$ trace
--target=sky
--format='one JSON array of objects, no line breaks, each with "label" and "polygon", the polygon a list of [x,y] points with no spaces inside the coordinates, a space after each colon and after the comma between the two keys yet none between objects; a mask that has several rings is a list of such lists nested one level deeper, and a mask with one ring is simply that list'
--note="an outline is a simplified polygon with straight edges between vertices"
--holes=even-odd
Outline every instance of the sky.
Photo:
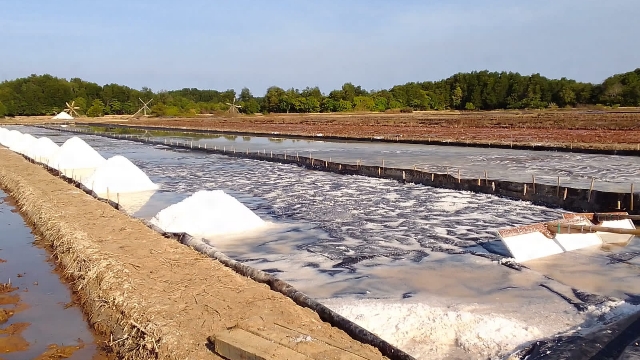
[{"label": "sky", "polygon": [[349,81],[368,90],[387,88],[413,81],[441,80],[457,73],[477,70],[510,71],[599,83],[612,74],[630,71],[640,67],[640,20],[640,0],[341,0],[181,0],[113,0],[97,1],[75,0],[0,0],[0,81],[44,73],[65,78],[77,77],[100,84],[117,83],[139,89],[145,86],[157,91],[190,88],[226,90],[247,87],[260,96],[272,85],[299,89],[317,85],[325,94]]}]

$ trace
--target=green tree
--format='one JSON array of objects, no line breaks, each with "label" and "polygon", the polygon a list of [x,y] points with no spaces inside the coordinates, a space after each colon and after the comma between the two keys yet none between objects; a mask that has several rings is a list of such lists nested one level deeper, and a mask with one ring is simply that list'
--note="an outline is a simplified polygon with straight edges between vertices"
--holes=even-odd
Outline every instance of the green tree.
[{"label": "green tree", "polygon": [[475,107],[473,103],[469,102],[468,101],[465,105],[465,110],[475,110]]},{"label": "green tree", "polygon": [[88,108],[87,102],[86,98],[82,97],[78,97],[73,100],[75,104],[78,108],[78,112],[82,114],[85,114]]},{"label": "green tree", "polygon": [[575,92],[568,87],[564,87],[560,92],[561,107],[562,106],[571,106],[575,105],[576,97]]},{"label": "green tree", "polygon": [[100,117],[104,115],[104,112],[105,108],[104,103],[99,99],[97,99],[92,102],[92,106],[87,110],[87,116],[92,117]]},{"label": "green tree", "polygon": [[0,117],[5,117],[6,113],[7,113],[7,109],[5,105],[1,102],[0,103]]},{"label": "green tree", "polygon": [[264,102],[263,106],[265,111],[272,113],[280,112],[282,103],[285,102],[285,97],[286,95],[283,89],[276,86],[271,86],[273,87],[268,88],[264,98]]},{"label": "green tree", "polygon": [[375,109],[376,105],[374,101],[371,97],[367,96],[356,96],[353,101],[354,109],[356,111],[372,111]]},{"label": "green tree", "polygon": [[454,108],[459,108],[460,105],[462,101],[463,95],[462,88],[461,90],[460,86],[456,86],[451,95],[452,99],[452,103]]}]

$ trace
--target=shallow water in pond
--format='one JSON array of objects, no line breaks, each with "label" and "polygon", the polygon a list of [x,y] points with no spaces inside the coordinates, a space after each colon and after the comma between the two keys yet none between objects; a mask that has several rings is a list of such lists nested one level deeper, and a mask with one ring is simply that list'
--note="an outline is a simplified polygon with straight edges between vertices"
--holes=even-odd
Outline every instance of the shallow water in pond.
[{"label": "shallow water in pond", "polygon": [[[398,327],[400,336],[393,340],[418,354],[442,351],[446,354],[460,342],[472,349],[486,349],[490,352],[509,350],[523,343],[579,325],[590,327],[589,314],[579,313],[559,296],[539,285],[565,286],[565,292],[571,293],[571,288],[632,300],[637,289],[629,284],[634,273],[633,256],[624,254],[640,252],[637,242],[621,249],[591,249],[584,253],[592,260],[580,265],[580,273],[557,271],[575,254],[563,254],[548,259],[552,265],[519,272],[496,264],[507,253],[495,234],[495,229],[559,218],[561,211],[486,195],[432,188],[386,180],[311,171],[300,167],[179,150],[87,135],[79,135],[104,156],[123,155],[131,160],[162,186],[161,190],[140,201],[132,211],[137,217],[150,218],[160,210],[187,197],[195,191],[223,189],[273,225],[267,231],[236,238],[210,238],[210,243],[231,257],[278,276],[313,297],[325,300],[346,316],[362,317],[357,308],[379,311],[378,304],[384,304],[399,315],[374,324],[366,323],[379,331]],[[439,313],[455,314],[451,324],[441,322],[442,327],[452,329],[448,334],[426,332],[427,322]],[[47,136],[60,144],[74,134],[31,128],[19,128],[39,136]],[[493,329],[496,324],[507,330],[491,344],[478,340],[483,328]],[[424,350],[424,343],[435,343],[439,348]],[[601,277],[609,269],[616,271],[615,276]],[[120,196],[121,202],[127,202],[127,196]],[[374,301],[362,305],[357,301]],[[486,323],[495,317],[497,323]]]},{"label": "shallow water in pond", "polygon": [[11,282],[11,291],[0,291],[0,312],[4,310],[6,315],[13,313],[4,323],[0,316],[0,357],[4,360],[39,359],[58,359],[62,353],[70,359],[84,360],[89,359],[108,359],[98,349],[98,340],[89,328],[79,307],[73,304],[71,291],[67,285],[62,282],[54,267],[49,261],[49,256],[46,250],[34,244],[34,236],[22,218],[16,211],[11,199],[0,190],[0,260],[0,283]]},{"label": "shallow water in pond", "polygon": [[187,143],[193,142],[193,147],[202,146],[224,148],[230,151],[273,152],[304,156],[311,156],[316,159],[329,160],[354,164],[360,159],[364,165],[381,165],[383,161],[386,167],[411,168],[416,167],[434,172],[456,174],[460,168],[462,178],[484,178],[484,171],[488,172],[489,179],[507,180],[521,182],[531,182],[534,174],[538,183],[556,185],[559,176],[563,185],[588,189],[592,178],[595,178],[594,189],[606,191],[629,192],[631,183],[640,184],[640,157],[590,154],[561,152],[462,147],[394,143],[331,141],[325,141],[320,138],[314,140],[290,139],[276,135],[270,137],[217,134],[172,133],[127,129],[126,132],[141,135],[145,134],[153,139],[164,141]]}]

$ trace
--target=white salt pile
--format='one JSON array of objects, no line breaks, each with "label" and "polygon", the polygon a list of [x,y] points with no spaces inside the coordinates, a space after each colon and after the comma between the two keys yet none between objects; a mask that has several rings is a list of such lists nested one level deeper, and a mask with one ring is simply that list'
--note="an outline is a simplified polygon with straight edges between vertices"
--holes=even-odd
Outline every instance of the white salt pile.
[{"label": "white salt pile", "polygon": [[82,169],[91,169],[92,171],[106,161],[102,156],[83,140],[77,137],[73,137],[69,139],[50,157],[48,165],[60,171]]},{"label": "white salt pile", "polygon": [[6,135],[4,139],[4,143],[2,145],[8,148],[12,147],[11,146],[22,138],[22,134],[18,131],[14,130],[10,130]]},{"label": "white salt pile", "polygon": [[47,164],[55,152],[59,150],[60,147],[50,139],[46,137],[42,137],[33,142],[31,147],[24,154],[35,161],[42,163]]},{"label": "white salt pile", "polygon": [[0,127],[0,145],[4,146],[5,140],[9,132],[9,130],[5,128]]},{"label": "white salt pile", "polygon": [[150,222],[167,232],[184,232],[194,236],[207,238],[218,235],[235,234],[254,230],[266,224],[263,220],[235,198],[220,190],[214,191],[198,191],[188,198],[161,211]]},{"label": "white salt pile", "polygon": [[343,316],[374,333],[418,359],[446,359],[454,357],[475,358],[493,358],[507,355],[517,348],[544,335],[539,329],[516,320],[492,314],[477,314],[463,310],[433,307],[420,303],[385,302],[378,300],[351,300],[329,299],[323,303]]},{"label": "white salt pile", "polygon": [[22,136],[16,138],[9,148],[12,151],[20,154],[24,154],[28,149],[32,147],[33,143],[37,140],[35,137],[30,134],[22,134]]},{"label": "white salt pile", "polygon": [[129,193],[156,190],[160,187],[153,183],[145,173],[129,160],[125,157],[117,155],[110,158],[95,169],[94,173],[89,177],[82,181],[85,186],[100,195],[108,193],[112,194],[123,193]]}]

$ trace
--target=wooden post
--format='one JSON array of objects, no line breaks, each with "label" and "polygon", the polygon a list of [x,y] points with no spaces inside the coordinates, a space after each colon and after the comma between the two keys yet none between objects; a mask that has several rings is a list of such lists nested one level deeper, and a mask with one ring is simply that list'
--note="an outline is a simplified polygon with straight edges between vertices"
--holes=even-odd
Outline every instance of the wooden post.
[{"label": "wooden post", "polygon": [[382,168],[384,168],[384,159],[382,159]]},{"label": "wooden post", "polygon": [[621,206],[621,202],[619,199],[617,202],[617,208],[615,209],[620,210]]},{"label": "wooden post", "polygon": [[462,182],[461,181],[461,171],[462,170],[458,169],[458,183]]},{"label": "wooden post", "polygon": [[190,142],[190,147],[193,148],[193,141]]},{"label": "wooden post", "polygon": [[271,149],[270,153],[270,157],[273,158],[273,152]]},{"label": "wooden post", "polygon": [[524,183],[524,190],[523,195],[526,196],[527,192],[527,185],[528,184]]},{"label": "wooden post", "polygon": [[207,149],[207,145],[205,142],[204,147],[205,151]]},{"label": "wooden post", "polygon": [[632,182],[631,186],[630,195],[630,211],[633,211],[634,209],[634,185]]},{"label": "wooden post", "polygon": [[492,182],[492,191],[495,192],[495,182]]},{"label": "wooden post", "polygon": [[434,182],[434,179],[435,175],[433,172],[431,175],[431,181]]},{"label": "wooden post", "polygon": [[568,191],[568,188],[565,188],[564,191],[563,200],[566,200]]},{"label": "wooden post", "polygon": [[117,193],[117,203],[119,206],[120,202],[119,197],[119,193]]},{"label": "wooden post", "polygon": [[486,187],[488,184],[488,175],[486,169],[484,172],[485,184]]},{"label": "wooden post", "polygon": [[560,186],[560,176],[558,176],[557,179],[557,195],[559,198]]},{"label": "wooden post", "polygon": [[406,175],[404,169],[402,175],[403,173],[403,180],[406,180]]},{"label": "wooden post", "polygon": [[381,169],[383,168],[379,167],[378,170],[378,176],[381,176]]},{"label": "wooden post", "polygon": [[536,175],[532,174],[532,186],[533,194],[536,194],[536,187],[535,176]]},{"label": "wooden post", "polygon": [[592,201],[591,200],[592,193],[594,185],[595,178],[593,177],[592,177],[590,186],[588,196],[588,202]]},{"label": "wooden post", "polygon": [[479,187],[481,184],[481,180],[482,179],[478,178],[478,182],[477,183]]}]

